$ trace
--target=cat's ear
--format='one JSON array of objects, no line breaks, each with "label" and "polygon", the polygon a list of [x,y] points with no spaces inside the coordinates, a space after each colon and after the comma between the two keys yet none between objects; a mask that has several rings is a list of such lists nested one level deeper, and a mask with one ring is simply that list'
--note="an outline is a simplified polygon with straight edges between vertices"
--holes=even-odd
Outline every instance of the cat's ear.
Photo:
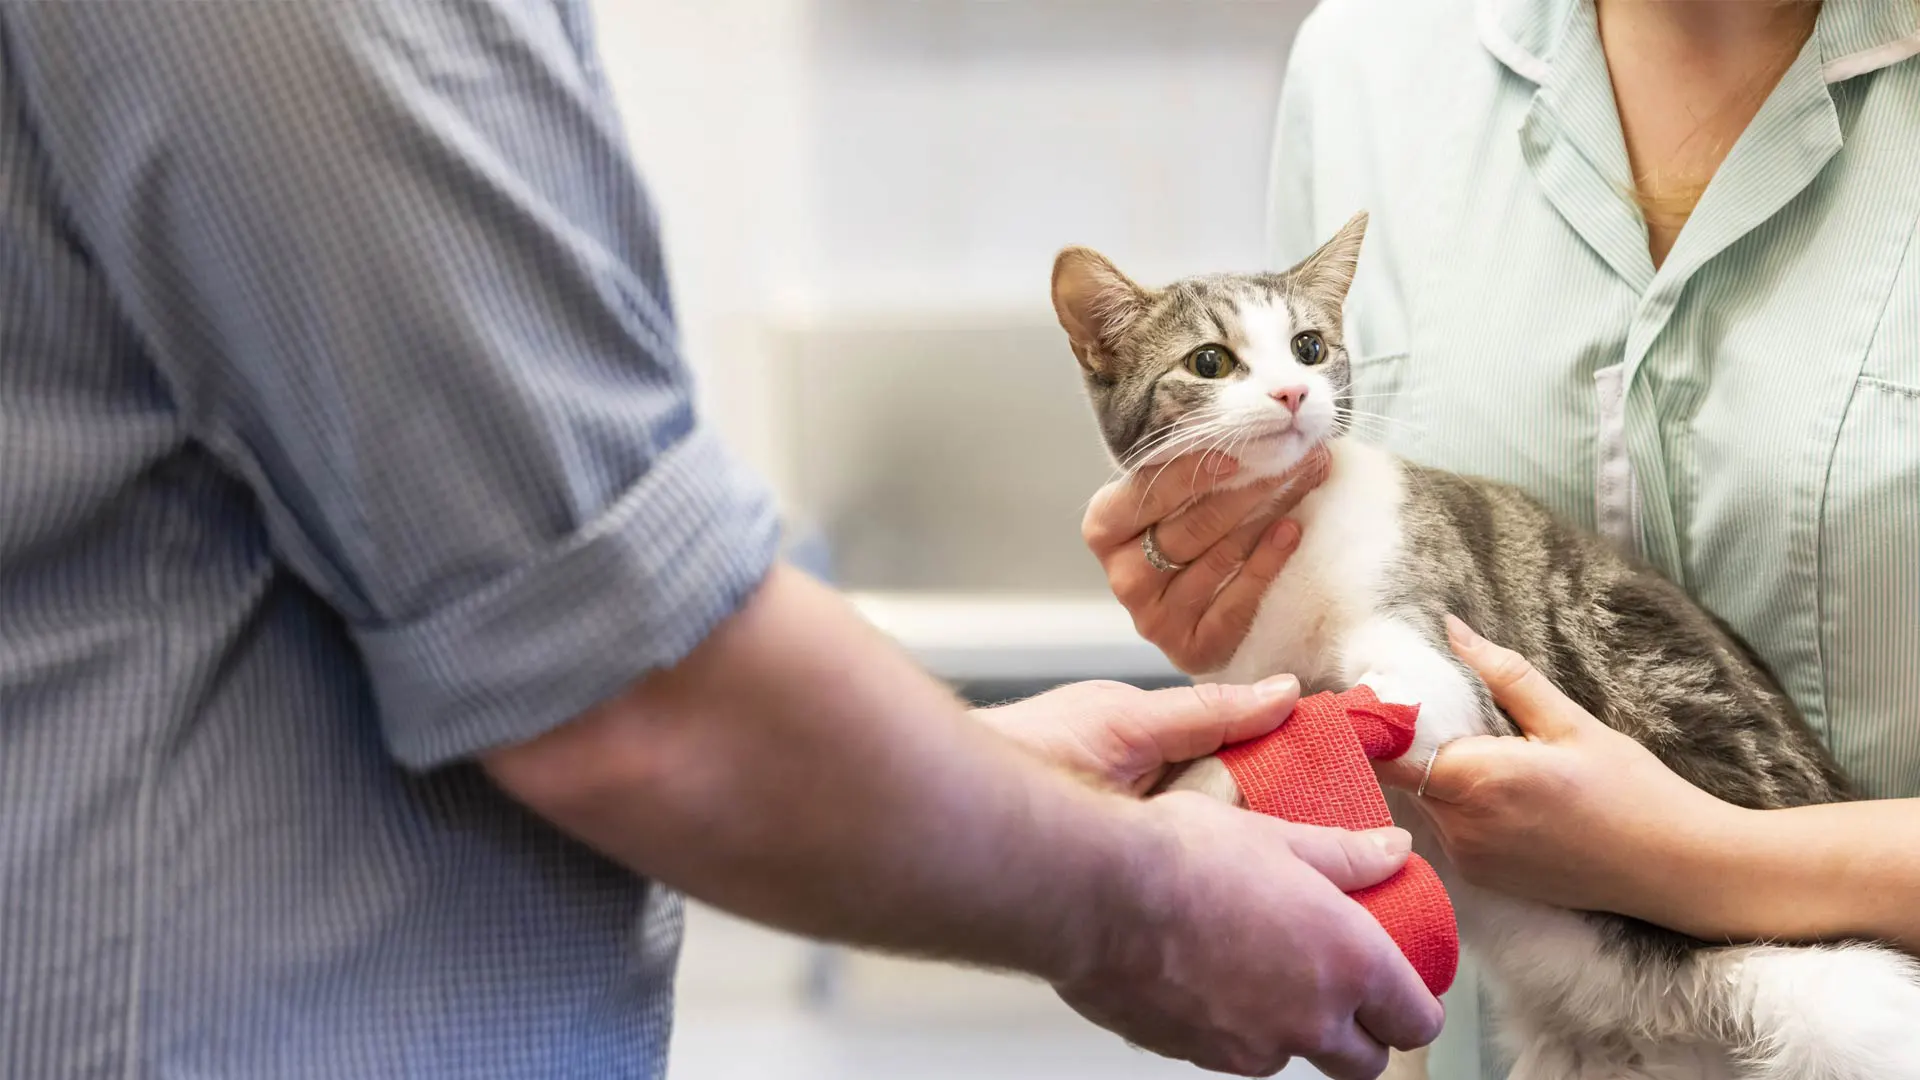
[{"label": "cat's ear", "polygon": [[1056,314],[1082,366],[1096,375],[1111,375],[1114,361],[1114,345],[1146,308],[1148,293],[1118,270],[1109,259],[1085,247],[1068,247],[1057,256],[1052,273],[1052,297]]},{"label": "cat's ear", "polygon": [[1289,275],[1297,286],[1322,305],[1337,310],[1342,306],[1357,270],[1358,259],[1368,221],[1367,211],[1361,211],[1353,216],[1339,231],[1313,254],[1293,269]]}]

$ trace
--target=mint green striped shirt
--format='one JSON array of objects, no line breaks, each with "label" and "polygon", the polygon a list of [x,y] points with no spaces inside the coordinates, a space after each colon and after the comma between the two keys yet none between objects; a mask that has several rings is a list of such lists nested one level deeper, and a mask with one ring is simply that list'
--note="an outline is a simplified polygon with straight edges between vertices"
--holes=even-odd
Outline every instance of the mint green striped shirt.
[{"label": "mint green striped shirt", "polygon": [[[1920,60],[1920,5],[1913,0],[1826,0],[1812,38],[1728,155],[1663,265],[1655,270],[1637,204],[1591,0],[1328,0],[1307,19],[1296,41],[1280,106],[1271,198],[1274,260],[1293,263],[1362,207],[1374,216],[1350,306],[1357,402],[1387,446],[1416,461],[1518,483],[1573,520],[1636,547],[1750,640],[1868,795],[1920,797]],[[1495,1053],[1474,1036],[1482,1003],[1471,977],[1449,999],[1451,1021],[1431,1064],[1435,1080],[1498,1074]]]}]

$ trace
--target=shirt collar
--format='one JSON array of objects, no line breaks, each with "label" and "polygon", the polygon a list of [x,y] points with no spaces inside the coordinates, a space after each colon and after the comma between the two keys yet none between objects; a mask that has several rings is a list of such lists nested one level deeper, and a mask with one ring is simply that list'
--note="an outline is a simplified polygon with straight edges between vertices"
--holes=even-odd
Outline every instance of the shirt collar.
[{"label": "shirt collar", "polygon": [[[1822,78],[1831,85],[1920,55],[1920,0],[1825,0],[1813,35],[1820,51]],[[1553,56],[1573,10],[1593,0],[1477,0],[1476,21],[1482,45],[1500,62],[1521,77],[1540,85],[1551,81]]]}]

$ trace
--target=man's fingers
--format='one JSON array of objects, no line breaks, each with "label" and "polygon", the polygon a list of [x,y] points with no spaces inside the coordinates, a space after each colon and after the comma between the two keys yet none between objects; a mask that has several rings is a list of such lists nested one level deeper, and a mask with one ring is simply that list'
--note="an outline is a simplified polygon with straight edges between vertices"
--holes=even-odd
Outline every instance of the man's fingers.
[{"label": "man's fingers", "polygon": [[1429,1044],[1440,1035],[1445,1019],[1445,1007],[1432,995],[1404,956],[1396,956],[1397,963],[1388,968],[1356,1012],[1355,1020],[1374,1041],[1399,1050],[1412,1050]]},{"label": "man's fingers", "polygon": [[1574,735],[1586,717],[1584,711],[1570,700],[1529,662],[1518,653],[1486,641],[1459,619],[1448,614],[1446,622],[1450,644],[1456,655],[1480,676],[1494,699],[1527,735],[1552,740]]},{"label": "man's fingers", "polygon": [[1148,692],[1138,714],[1139,730],[1152,742],[1161,761],[1168,764],[1189,761],[1209,755],[1224,746],[1265,735],[1279,726],[1290,714],[1299,697],[1299,683],[1292,675],[1279,675],[1252,686],[1205,685],[1170,688]]},{"label": "man's fingers", "polygon": [[1197,494],[1208,491],[1237,472],[1238,462],[1215,451],[1175,459],[1168,463],[1142,469],[1103,487],[1094,497],[1083,520],[1083,540],[1097,555],[1132,542],[1145,528],[1168,517]]},{"label": "man's fingers", "polygon": [[1321,1072],[1333,1080],[1377,1080],[1388,1064],[1388,1050],[1356,1022],[1350,1022],[1333,1045],[1309,1057],[1309,1061]]},{"label": "man's fingers", "polygon": [[1405,830],[1392,827],[1359,832],[1287,822],[1274,822],[1284,827],[1288,844],[1294,855],[1323,875],[1342,892],[1351,892],[1377,884],[1400,870],[1411,852],[1411,837]]}]

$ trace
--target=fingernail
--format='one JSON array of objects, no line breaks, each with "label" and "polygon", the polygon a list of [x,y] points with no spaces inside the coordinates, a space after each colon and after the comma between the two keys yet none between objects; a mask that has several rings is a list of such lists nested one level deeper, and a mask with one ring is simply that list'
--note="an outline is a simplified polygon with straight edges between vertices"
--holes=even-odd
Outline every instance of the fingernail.
[{"label": "fingernail", "polygon": [[1269,677],[1255,684],[1254,689],[1256,697],[1263,702],[1276,700],[1291,695],[1297,695],[1299,688],[1298,679],[1289,673]]},{"label": "fingernail", "polygon": [[1301,534],[1301,529],[1297,522],[1289,518],[1282,518],[1270,531],[1268,535],[1269,543],[1275,547],[1289,550],[1298,544]]},{"label": "fingernail", "polygon": [[1470,647],[1479,644],[1482,640],[1477,633],[1464,622],[1451,614],[1447,614],[1444,619],[1450,639],[1456,644],[1463,647]]},{"label": "fingernail", "polygon": [[1410,833],[1403,829],[1394,827],[1369,831],[1367,836],[1378,845],[1383,854],[1391,858],[1402,858],[1410,853],[1412,846],[1412,839]]},{"label": "fingernail", "polygon": [[1210,452],[1206,455],[1205,468],[1216,477],[1224,477],[1232,475],[1239,467],[1238,461],[1224,454],[1216,452]]}]

